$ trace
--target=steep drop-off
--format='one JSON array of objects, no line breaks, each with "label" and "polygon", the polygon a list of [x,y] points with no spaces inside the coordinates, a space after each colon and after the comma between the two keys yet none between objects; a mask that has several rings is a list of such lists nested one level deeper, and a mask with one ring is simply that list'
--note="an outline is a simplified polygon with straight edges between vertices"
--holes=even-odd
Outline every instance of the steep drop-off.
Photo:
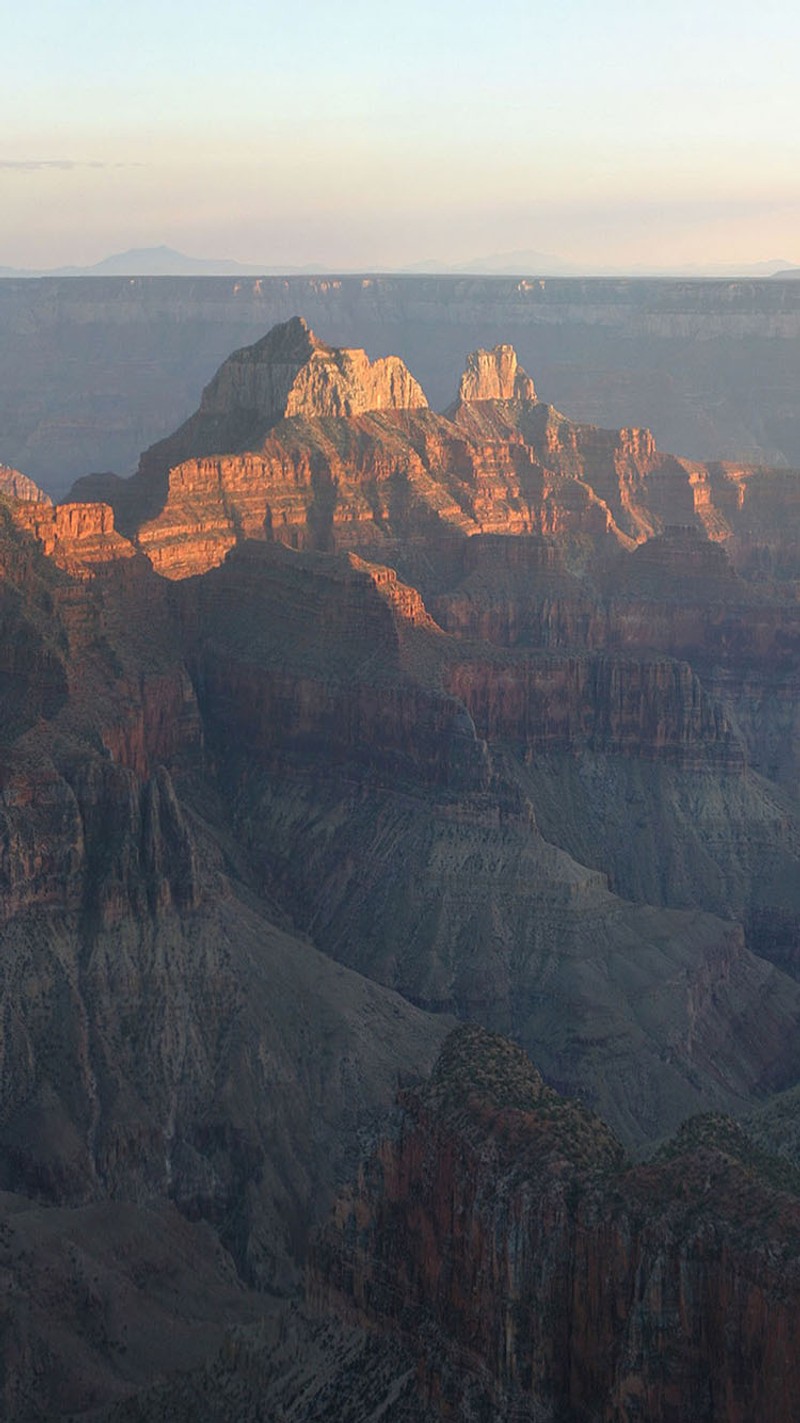
[{"label": "steep drop-off", "polygon": [[781,565],[790,557],[785,526],[796,517],[800,486],[798,473],[699,465],[661,453],[648,429],[603,430],[573,422],[536,398],[534,388],[509,345],[471,354],[456,403],[445,416],[434,415],[408,370],[395,358],[370,363],[362,351],[332,351],[297,318],[226,360],[204,393],[200,408],[177,433],[143,454],[137,476],[126,483],[103,475],[79,482],[72,497],[104,499],[114,506],[121,529],[136,538],[159,572],[177,579],[213,566],[242,538],[284,542],[294,547],[322,549],[349,548],[361,553],[422,540],[436,550],[472,534],[545,534],[628,548],[674,525],[692,525],[712,539],[727,543],[741,561]]},{"label": "steep drop-off", "polygon": [[83,473],[111,469],[125,475],[135,468],[140,451],[179,427],[226,353],[255,341],[274,325],[303,311],[314,329],[331,344],[366,349],[372,357],[395,351],[414,371],[434,408],[442,409],[453,397],[466,350],[512,341],[544,398],[582,421],[608,427],[649,426],[663,447],[700,460],[723,458],[800,466],[800,435],[795,395],[800,381],[800,294],[792,281],[555,280],[546,273],[521,273],[518,278],[357,276],[230,278],[51,278],[0,281],[0,455],[60,495]]},{"label": "steep drop-off", "polygon": [[757,1153],[734,1124],[708,1117],[692,1123],[652,1163],[632,1168],[601,1121],[550,1091],[519,1050],[478,1030],[462,1030],[448,1040],[428,1086],[403,1098],[401,1116],[337,1206],[335,1217],[317,1246],[309,1291],[317,1309],[332,1309],[411,1343],[421,1360],[421,1394],[443,1417],[607,1420],[611,1423],[745,1423],[755,1419],[786,1423],[794,1417],[798,1386],[798,1292],[800,1288],[800,1175]]},{"label": "steep drop-off", "polygon": [[[3,510],[0,598],[5,666],[0,781],[0,1014],[0,1187],[8,1193],[10,1282],[0,1343],[6,1416],[24,1418],[82,1411],[196,1361],[231,1321],[260,1315],[269,1302],[251,1291],[295,1288],[310,1224],[351,1166],[360,1128],[391,1102],[399,1073],[425,1072],[447,1026],[321,956],[308,940],[291,934],[284,913],[254,894],[249,870],[204,770],[203,722],[166,584],[109,528],[68,506],[29,528],[28,505]],[[175,1345],[166,1353],[142,1312],[161,1310],[162,1275],[180,1292],[162,1315]],[[202,1307],[186,1282],[196,1269],[209,1296]],[[139,1253],[134,1274],[115,1264],[116,1251]],[[138,1232],[156,1230],[149,1255],[137,1249]],[[54,1246],[56,1221],[75,1246]],[[206,1222],[195,1234],[184,1221]]]},{"label": "steep drop-off", "polygon": [[[7,1412],[64,1407],[121,1409],[120,1417],[188,1417],[206,1390],[211,1417],[272,1407],[299,1422],[392,1410],[410,1422],[443,1414],[549,1417],[556,1406],[607,1419],[668,1418],[684,1394],[698,1420],[786,1419],[793,1323],[768,1252],[795,1217],[743,1169],[730,1127],[679,1140],[673,1158],[633,1169],[586,1108],[599,1109],[628,1149],[660,1139],[692,1112],[758,1113],[764,1140],[795,1103],[800,1071],[797,561],[791,544],[798,476],[696,465],[661,454],[647,430],[577,425],[540,400],[510,345],[475,351],[449,414],[435,415],[401,362],[328,347],[293,320],[223,364],[188,423],[145,455],[133,480],[85,480],[79,499],[53,508],[22,484],[0,499],[0,998],[0,1157],[11,1303],[0,1334]],[[285,1313],[272,1296],[297,1293],[313,1229],[346,1179],[356,1181],[315,1255],[312,1302],[334,1311],[328,1325]],[[453,1016],[513,1035],[540,1066],[547,1089],[513,1050],[470,1035],[453,1040],[429,1087],[420,1089]],[[165,1315],[179,1340],[171,1361],[142,1321],[170,1272],[181,1284]],[[154,1233],[143,1277],[116,1263],[151,1219]],[[492,1062],[526,1101],[492,1097]],[[739,1195],[759,1230],[743,1244]],[[187,1282],[195,1270],[209,1299],[203,1307]],[[399,1078],[407,1085],[399,1119],[391,1110]],[[560,1104],[552,1089],[574,1093],[586,1107]],[[128,1357],[120,1319],[136,1317]],[[356,1176],[363,1141],[378,1153]]]}]

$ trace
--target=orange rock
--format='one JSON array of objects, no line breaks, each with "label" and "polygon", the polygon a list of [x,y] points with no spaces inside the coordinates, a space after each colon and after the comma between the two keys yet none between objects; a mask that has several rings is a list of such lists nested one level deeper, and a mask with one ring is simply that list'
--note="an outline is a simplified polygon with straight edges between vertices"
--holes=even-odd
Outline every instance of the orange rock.
[{"label": "orange rock", "polygon": [[42,546],[44,553],[60,567],[74,576],[87,578],[101,566],[134,557],[137,552],[130,542],[117,533],[114,527],[114,513],[110,506],[98,503],[68,504],[54,507],[43,503],[25,502],[15,506],[12,513],[15,522],[34,536]]}]

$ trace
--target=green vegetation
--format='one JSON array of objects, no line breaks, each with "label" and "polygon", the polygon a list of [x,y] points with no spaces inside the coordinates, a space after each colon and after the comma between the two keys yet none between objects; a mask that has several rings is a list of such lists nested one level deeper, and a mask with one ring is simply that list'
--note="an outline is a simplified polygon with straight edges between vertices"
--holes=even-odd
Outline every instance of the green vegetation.
[{"label": "green vegetation", "polygon": [[800,1197],[800,1170],[786,1159],[763,1149],[737,1122],[721,1114],[709,1113],[695,1116],[685,1121],[674,1137],[662,1147],[653,1159],[656,1163],[673,1160],[677,1157],[701,1149],[713,1150],[733,1160],[762,1182],[776,1190]]},{"label": "green vegetation", "polygon": [[446,1040],[423,1097],[425,1104],[471,1135],[477,1125],[483,1133],[490,1132],[501,1145],[511,1149],[519,1163],[529,1169],[559,1158],[591,1171],[620,1169],[625,1160],[623,1149],[608,1126],[578,1101],[564,1098],[546,1084],[524,1051],[506,1038],[472,1025],[457,1028]]}]

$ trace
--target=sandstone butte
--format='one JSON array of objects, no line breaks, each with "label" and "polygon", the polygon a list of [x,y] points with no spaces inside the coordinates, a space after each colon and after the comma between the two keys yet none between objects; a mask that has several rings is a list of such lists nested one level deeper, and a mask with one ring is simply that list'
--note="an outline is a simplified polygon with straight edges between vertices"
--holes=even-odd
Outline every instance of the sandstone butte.
[{"label": "sandstone butte", "polygon": [[402,539],[483,533],[603,536],[625,548],[673,526],[693,526],[736,552],[754,545],[779,559],[788,549],[787,529],[797,513],[797,481],[793,473],[681,460],[658,451],[649,430],[606,431],[572,422],[536,398],[532,379],[520,368],[510,345],[470,355],[457,398],[444,417],[431,411],[418,384],[396,357],[370,362],[363,351],[336,350],[319,341],[297,317],[225,361],[204,392],[198,411],[173,435],[148,449],[130,482],[95,476],[78,482],[71,498],[104,498],[116,509],[118,528],[135,539],[159,572],[178,579],[219,564],[238,539],[268,539],[316,550],[350,549],[368,557]]},{"label": "sandstone butte", "polygon": [[[796,473],[696,464],[659,453],[649,432],[577,426],[539,400],[509,345],[471,355],[455,404],[437,416],[401,362],[327,348],[297,319],[226,361],[183,428],[147,452],[130,482],[92,476],[55,509],[20,474],[4,470],[0,517],[1,656],[0,825],[3,1039],[0,1085],[0,1183],[8,1200],[2,1262],[30,1310],[13,1309],[1,1340],[5,1413],[140,1418],[225,1418],[267,1405],[298,1423],[352,1417],[357,1371],[364,1417],[395,1404],[398,1421],[483,1416],[703,1423],[790,1422],[797,1393],[797,1181],[764,1153],[757,1160],[719,1113],[791,1113],[800,1072],[800,861]],[[552,1084],[592,1105],[611,1125],[556,1095],[518,1051],[494,1037],[455,1034],[428,1078],[455,1015],[517,1038]],[[307,1261],[308,1314],[263,1324],[265,1292],[295,1293]],[[645,1166],[626,1160],[700,1110],[718,1115]],[[417,1081],[392,1108],[398,1071]],[[365,1123],[374,1146],[356,1166]]]}]

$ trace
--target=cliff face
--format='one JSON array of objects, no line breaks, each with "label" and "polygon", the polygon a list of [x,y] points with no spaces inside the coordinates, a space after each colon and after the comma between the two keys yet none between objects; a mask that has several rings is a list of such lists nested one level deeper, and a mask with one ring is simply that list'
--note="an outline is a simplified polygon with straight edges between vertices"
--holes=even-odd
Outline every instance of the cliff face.
[{"label": "cliff face", "polygon": [[[447,587],[428,600],[432,613],[471,653],[448,684],[465,698],[481,734],[490,740],[509,734],[543,833],[581,862],[606,869],[614,889],[633,899],[685,907],[701,902],[746,924],[749,943],[760,953],[795,972],[800,906],[792,869],[800,844],[798,815],[797,658],[800,630],[792,584],[745,578],[723,549],[691,528],[674,528],[608,560],[586,559],[585,550],[558,539],[471,539],[447,570]],[[727,771],[712,782],[695,777],[713,766]],[[630,837],[630,814],[638,827],[635,840]]]},{"label": "cliff face", "polygon": [[302,318],[295,318],[270,332],[263,340],[230,356],[204,391],[198,417],[230,417],[236,410],[259,422],[263,432],[286,416],[351,417],[371,410],[427,408],[427,402],[420,387],[399,359],[391,356],[371,362],[363,350],[338,350],[317,339]]},{"label": "cliff face", "polygon": [[[127,482],[101,479],[111,504],[0,501],[0,1012],[0,1186],[69,1210],[170,1202],[207,1228],[247,1285],[293,1290],[315,1216],[353,1167],[357,1134],[388,1111],[398,1072],[425,1073],[453,1014],[514,1035],[558,1088],[582,1094],[629,1144],[659,1139],[693,1110],[742,1111],[799,1080],[800,813],[796,801],[797,603],[786,530],[794,484],[739,525],[758,480],[661,455],[648,431],[578,426],[535,398],[509,347],[475,353],[461,400],[446,418],[427,410],[403,369],[321,345],[301,322],[291,322],[223,365],[196,415]],[[444,1110],[436,1089],[407,1100],[404,1131],[380,1149],[402,1240],[417,1222],[431,1263],[414,1253],[382,1320],[406,1297],[449,1342],[429,1356],[427,1411],[443,1401],[470,1417],[457,1373],[473,1376],[479,1341],[471,1289],[491,1323],[489,1409],[531,1403],[527,1380],[545,1380],[544,1409],[608,1397],[608,1418],[669,1417],[676,1379],[702,1415],[706,1356],[724,1359],[705,1400],[735,1395],[733,1345],[718,1338],[723,1298],[735,1319],[746,1408],[780,1406],[756,1381],[777,1293],[766,1261],[717,1267],[730,1243],[726,1166],[710,1168],[723,1198],[719,1235],[699,1196],[682,1197],[673,1165],[624,1172],[611,1136],[556,1108],[539,1083],[531,1099],[479,1106],[481,1136]],[[384,1288],[368,1260],[396,1267],[370,1167],[351,1219],[377,1222],[363,1261],[325,1276],[339,1296],[359,1274],[358,1309],[366,1313]],[[446,1230],[466,1253],[445,1299],[436,1292],[453,1265],[442,1243]],[[676,1354],[668,1337],[673,1305],[688,1322]],[[467,1053],[455,1074],[473,1083],[485,1070]],[[562,1128],[535,1165],[552,1108]],[[23,1396],[34,1362],[12,1366]],[[554,1245],[569,1262],[576,1293],[559,1272]],[[535,1257],[544,1295],[525,1283]],[[517,1155],[534,1176],[513,1175]]]},{"label": "cliff face", "polygon": [[197,392],[211,380],[223,354],[245,346],[301,311],[324,340],[336,346],[397,353],[417,376],[435,409],[452,401],[467,350],[512,341],[543,397],[581,421],[607,427],[646,426],[656,431],[660,445],[693,458],[800,467],[800,428],[794,402],[800,379],[800,299],[795,281],[740,281],[556,280],[530,272],[525,278],[403,277],[124,278],[0,280],[0,426],[4,430],[3,457],[59,496],[87,470],[133,471],[142,450],[175,429],[196,406]]},{"label": "cliff face", "polygon": [[578,658],[552,655],[511,662],[474,660],[448,670],[447,684],[452,693],[464,702],[482,736],[491,741],[502,737],[518,744],[529,758],[543,750],[588,750],[662,760],[685,767],[701,768],[716,765],[728,771],[742,771],[745,763],[744,749],[719,706],[706,695],[689,665],[673,661],[612,657]]},{"label": "cliff face", "polygon": [[797,499],[798,479],[772,472],[699,465],[660,452],[647,429],[604,430],[573,422],[537,398],[510,345],[471,353],[457,401],[444,418],[429,411],[422,391],[397,357],[370,362],[364,352],[326,347],[298,317],[228,359],[205,390],[200,408],[176,433],[143,454],[138,475],[126,485],[105,475],[80,482],[75,495],[112,500],[121,529],[138,542],[160,573],[178,579],[214,566],[242,538],[284,542],[299,548],[370,550],[424,538],[438,554],[447,541],[481,533],[544,534],[630,548],[675,525],[693,526],[710,538],[727,543],[743,564],[766,558],[778,566],[790,558],[783,529]]},{"label": "cliff face", "polygon": [[27,500],[47,504],[51,502],[48,496],[29,478],[18,471],[0,462],[0,493],[9,496],[17,500]]},{"label": "cliff face", "polygon": [[135,556],[136,549],[115,530],[113,509],[102,503],[73,503],[52,507],[47,503],[31,501],[17,504],[12,515],[20,527],[30,532],[42,547],[43,551],[57,566],[77,577],[87,577],[96,566],[112,564]]},{"label": "cliff face", "polygon": [[458,403],[481,402],[499,400],[503,401],[519,399],[534,401],[536,397],[533,381],[519,365],[513,345],[497,345],[492,351],[478,350],[468,355],[466,367],[459,384]]},{"label": "cliff face", "polygon": [[161,512],[138,525],[137,541],[161,574],[178,579],[217,565],[240,538],[282,542],[298,549],[351,549],[367,557],[394,549],[399,541],[430,541],[436,550],[449,541],[482,531],[602,535],[618,533],[608,508],[586,483],[544,470],[521,444],[472,445],[437,416],[417,416],[286,422],[257,452],[231,457],[187,461],[170,470],[168,495]]},{"label": "cliff face", "polygon": [[497,1416],[574,1417],[695,1423],[742,1423],[753,1418],[791,1420],[798,1386],[798,1292],[800,1288],[800,1206],[747,1160],[748,1144],[722,1123],[679,1137],[660,1161],[632,1169],[601,1122],[548,1090],[517,1048],[472,1028],[450,1037],[427,1089],[404,1097],[397,1127],[380,1144],[351,1191],[339,1198],[334,1218],[316,1248],[309,1293],[316,1307],[338,1311],[409,1340],[419,1355],[422,1392],[443,1416],[471,1416],[479,1399]]}]

